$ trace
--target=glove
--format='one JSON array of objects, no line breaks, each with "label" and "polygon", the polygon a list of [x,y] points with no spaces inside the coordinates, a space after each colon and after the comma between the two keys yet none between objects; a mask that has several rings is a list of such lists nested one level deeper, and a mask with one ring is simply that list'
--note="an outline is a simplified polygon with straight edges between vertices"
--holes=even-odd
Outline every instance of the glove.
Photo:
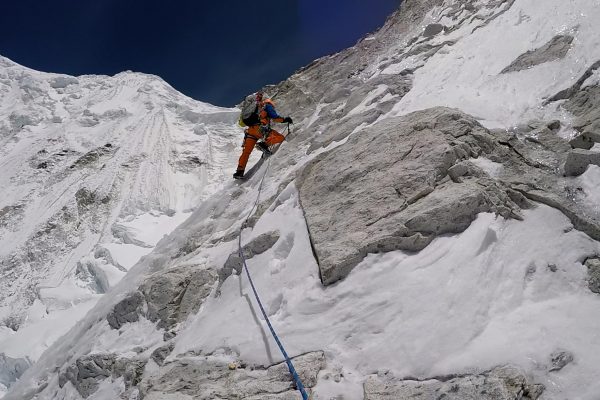
[{"label": "glove", "polygon": [[292,118],[288,116],[289,117],[285,117],[283,121],[284,123],[293,124],[293,122]]}]

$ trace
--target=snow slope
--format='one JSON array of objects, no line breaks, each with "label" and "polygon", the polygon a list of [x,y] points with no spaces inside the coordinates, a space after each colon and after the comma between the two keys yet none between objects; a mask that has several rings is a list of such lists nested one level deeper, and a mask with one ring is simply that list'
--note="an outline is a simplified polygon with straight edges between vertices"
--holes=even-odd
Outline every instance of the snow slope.
[{"label": "snow slope", "polygon": [[[533,1],[507,1],[499,8],[502,13],[482,28],[474,30],[474,24],[467,24],[442,37],[434,39],[431,43],[436,44],[457,40],[451,47],[447,44],[415,72],[414,87],[394,108],[394,112],[405,113],[438,105],[458,108],[477,117],[489,128],[508,128],[532,119],[569,118],[553,104],[549,107],[542,107],[545,99],[574,84],[587,68],[598,59],[600,44],[596,20],[600,1],[550,1],[542,3]],[[500,73],[514,60],[523,53],[540,47],[557,35],[572,35],[574,39],[565,58],[555,59],[517,72]],[[431,12],[427,22],[454,25],[441,13]],[[398,69],[400,65],[393,64],[381,72],[385,74]],[[409,61],[401,64],[401,68],[414,67]]]},{"label": "snow slope", "polygon": [[0,57],[0,240],[0,352],[15,359],[26,358],[31,362],[93,307],[99,297],[117,283],[140,257],[150,252],[158,240],[182,222],[199,203],[222,186],[223,179],[234,168],[239,136],[235,110],[216,107],[185,97],[156,76],[127,72],[113,76],[88,76],[74,77],[33,71]]},{"label": "snow slope", "polygon": [[[514,364],[546,388],[541,399],[598,399],[600,366],[600,298],[589,290],[586,257],[600,253],[600,243],[574,228],[573,223],[558,210],[541,204],[523,212],[523,222],[483,213],[461,234],[441,236],[418,254],[399,251],[368,255],[344,280],[325,288],[321,283],[295,181],[302,167],[320,154],[348,143],[348,138],[378,121],[433,106],[451,106],[476,116],[487,128],[501,128],[508,132],[532,119],[562,121],[561,136],[573,136],[573,117],[558,102],[546,103],[545,99],[574,84],[600,56],[600,32],[595,25],[600,17],[600,2],[585,0],[430,1],[405,0],[403,7],[378,31],[344,52],[320,60],[270,90],[278,93],[278,110],[298,121],[289,140],[260,172],[244,184],[224,182],[173,233],[159,241],[153,251],[130,269],[126,276],[104,296],[66,336],[56,342],[8,393],[7,399],[82,399],[74,383],[59,376],[83,356],[112,353],[147,360],[141,379],[147,387],[127,387],[122,377],[102,378],[99,389],[89,399],[136,398],[160,379],[163,368],[150,358],[154,351],[169,342],[175,347],[167,358],[167,366],[207,359],[223,365],[234,361],[256,367],[271,365],[282,360],[258,311],[246,278],[234,273],[215,286],[198,311],[177,325],[175,338],[145,318],[112,330],[105,317],[149,276],[181,267],[205,270],[219,269],[237,249],[237,232],[259,193],[261,175],[266,174],[258,215],[243,232],[244,244],[275,230],[280,237],[271,249],[250,259],[249,267],[271,320],[291,355],[323,350],[328,361],[313,389],[314,399],[365,399],[364,383],[367,377],[429,380],[435,377],[456,376],[489,370],[499,365]],[[500,73],[520,55],[540,47],[562,33],[574,36],[564,57],[547,60],[521,71]],[[568,178],[583,189],[583,205],[597,215],[599,168],[590,168],[581,178]],[[501,174],[503,165],[481,158],[475,162],[493,178]],[[559,370],[553,370],[552,353],[569,352],[574,360]],[[207,393],[163,393],[154,398],[193,399]],[[119,222],[127,228],[148,217],[136,217]],[[230,147],[224,158],[237,156],[237,149]],[[124,258],[131,251],[122,246]]]}]

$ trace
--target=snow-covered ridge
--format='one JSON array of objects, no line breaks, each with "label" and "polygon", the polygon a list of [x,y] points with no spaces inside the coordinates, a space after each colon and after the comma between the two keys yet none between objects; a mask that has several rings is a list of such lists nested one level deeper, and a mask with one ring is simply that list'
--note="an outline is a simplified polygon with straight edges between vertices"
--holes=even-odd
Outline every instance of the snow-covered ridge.
[{"label": "snow-covered ridge", "polygon": [[186,218],[201,201],[220,188],[235,164],[234,150],[239,143],[239,128],[235,127],[238,112],[196,101],[179,93],[157,76],[125,71],[112,77],[88,75],[76,77],[33,71],[2,57],[0,61],[0,213],[0,354],[33,363],[48,346],[91,308],[101,294],[117,283],[140,257],[150,252],[158,240]]},{"label": "snow-covered ridge", "polygon": [[282,399],[298,398],[240,270],[236,234],[257,196],[261,174],[266,174],[259,209],[242,232],[251,271],[269,315],[314,399],[531,399],[597,399],[599,366],[600,218],[596,204],[599,169],[592,167],[579,178],[562,176],[565,161],[578,143],[565,140],[578,133],[593,143],[600,118],[600,96],[593,66],[600,61],[598,1],[469,0],[406,0],[381,30],[341,53],[322,58],[267,91],[275,97],[279,112],[295,117],[291,136],[258,174],[244,184],[229,183],[203,201],[190,217],[131,269],[66,336],[56,342],[10,391],[8,399],[211,399],[215,398]]}]

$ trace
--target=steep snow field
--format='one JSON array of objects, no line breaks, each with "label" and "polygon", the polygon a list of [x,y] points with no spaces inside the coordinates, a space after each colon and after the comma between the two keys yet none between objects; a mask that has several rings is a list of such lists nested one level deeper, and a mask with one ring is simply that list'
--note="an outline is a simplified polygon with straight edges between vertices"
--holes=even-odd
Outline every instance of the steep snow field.
[{"label": "steep snow field", "polygon": [[[307,154],[308,146],[278,153],[252,179],[241,184],[228,181],[238,155],[239,129],[233,127],[232,111],[219,109],[183,98],[155,77],[126,73],[112,77],[79,77],[79,83],[52,90],[46,89],[53,101],[73,102],[43,113],[39,123],[19,132],[18,140],[4,128],[0,183],[9,189],[0,207],[26,203],[16,234],[0,236],[1,257],[22,248],[32,234],[34,222],[64,205],[51,205],[64,192],[74,199],[84,172],[47,187],[43,172],[24,166],[44,147],[48,157],[67,145],[79,156],[108,142],[125,151],[117,162],[89,172],[92,187],[110,187],[125,168],[117,168],[143,152],[147,154],[132,173],[126,173],[110,215],[103,218],[97,233],[82,235],[82,250],[65,252],[65,260],[42,268],[40,275],[52,277],[52,286],[37,278],[39,294],[18,331],[0,330],[0,352],[14,358],[40,359],[6,397],[10,399],[82,399],[71,382],[59,384],[58,372],[82,355],[109,353],[146,357],[163,344],[165,330],[144,318],[115,330],[106,321],[106,315],[150,274],[180,266],[204,269],[222,265],[237,249],[236,233],[258,194],[260,179],[266,174],[261,200],[271,200],[254,226],[243,230],[244,244],[264,233],[279,231],[279,238],[272,248],[248,261],[249,267],[272,322],[291,356],[323,349],[328,362],[313,390],[314,399],[363,399],[366,375],[427,378],[484,371],[505,363],[521,367],[546,387],[542,399],[597,400],[600,392],[600,297],[588,290],[586,256],[600,253],[600,243],[574,228],[567,216],[543,204],[523,212],[523,222],[483,213],[461,234],[440,236],[418,254],[399,251],[368,255],[342,282],[323,287],[293,175],[313,158],[348,141],[348,136]],[[490,1],[479,19],[464,6],[458,19],[447,17],[452,0],[430,12],[417,29],[436,22],[448,27],[448,36],[428,42],[441,46],[431,57],[394,58],[407,43],[398,43],[384,50],[385,56],[361,70],[365,76],[392,75],[414,69],[413,87],[403,98],[386,93],[385,85],[378,86],[348,112],[355,116],[392,100],[394,104],[379,120],[434,106],[456,107],[477,117],[485,127],[509,130],[532,119],[560,119],[563,124],[561,136],[573,136],[572,116],[556,102],[545,105],[545,99],[570,86],[600,57],[600,0]],[[246,277],[232,273],[217,291],[217,283],[198,311],[181,323],[168,362],[187,357],[204,357],[224,364],[241,360],[251,365],[269,366],[282,360],[256,305]],[[513,72],[499,73],[523,53],[538,48],[562,34],[574,36],[566,56]],[[111,296],[104,296],[81,282],[74,269],[91,259],[103,272]],[[600,168],[593,167],[572,182],[581,186],[585,204],[592,210],[598,210]],[[104,380],[90,399],[120,398],[126,390],[123,378]],[[298,135],[322,131],[321,112],[329,105],[323,102],[293,130]],[[559,371],[553,370],[551,355],[557,351],[572,353],[574,360]],[[502,165],[481,157],[473,162],[493,177],[501,172]],[[64,129],[50,130],[55,116],[72,124],[67,136]],[[201,166],[192,168],[184,161],[201,148]],[[150,359],[143,378],[159,375],[159,366]],[[111,255],[112,263],[91,251],[99,244]],[[101,101],[76,96],[98,96],[96,92],[114,94]],[[44,83],[56,76],[27,71]],[[189,400],[192,395],[178,394],[167,398]],[[386,31],[365,38],[377,42]],[[294,116],[294,109],[280,109],[281,114]],[[18,68],[4,60],[4,71]],[[79,320],[67,336],[56,340]],[[585,83],[593,86],[598,73]],[[92,119],[103,125],[85,126]],[[13,294],[27,285],[17,283]],[[165,103],[155,104],[155,93]],[[288,155],[290,163],[277,162]],[[56,341],[41,358],[41,352]]]},{"label": "steep snow field", "polygon": [[[93,307],[99,297],[117,283],[142,256],[151,252],[156,242],[183,221],[200,202],[219,189],[235,164],[235,153],[239,140],[235,111],[216,107],[190,99],[177,92],[158,77],[128,72],[111,77],[99,76],[72,77],[33,71],[0,57],[0,235],[0,354],[33,363],[49,345],[68,330]],[[8,385],[6,377],[0,384]]]},{"label": "steep snow field", "polygon": [[[370,255],[342,283],[324,288],[320,283],[296,193],[290,188],[289,198],[275,210],[266,214],[252,232],[245,235],[248,240],[270,230],[280,230],[282,239],[273,249],[252,259],[249,264],[269,316],[292,355],[326,348],[328,359],[335,360],[316,387],[317,397],[327,399],[344,392],[346,399],[362,399],[362,382],[364,375],[389,372],[399,376],[441,376],[471,369],[474,364],[483,369],[506,363],[515,363],[536,374],[539,382],[546,384],[549,393],[593,399],[600,387],[589,383],[595,381],[600,346],[598,313],[600,309],[600,299],[586,289],[586,268],[580,264],[586,254],[600,251],[599,244],[576,230],[562,214],[546,206],[526,212],[524,222],[506,220],[484,213],[462,234],[438,239],[419,254],[396,252]],[[173,355],[191,351],[209,354],[228,349],[251,363],[270,365],[281,357],[264,324],[258,323],[248,300],[254,297],[244,276],[227,279],[220,297],[210,299],[178,340]],[[560,375],[548,374],[549,356],[557,348],[564,348],[576,354],[577,363]],[[236,248],[234,243],[222,246],[221,254],[211,251],[211,258],[222,262]],[[339,384],[327,377],[337,373],[345,376]],[[189,263],[201,263],[202,259],[190,259]]]},{"label": "steep snow field", "polygon": [[[552,0],[542,2],[518,0],[511,5],[507,1],[503,7],[510,7],[486,26],[471,33],[472,25],[467,25],[444,37],[445,41],[460,38],[451,49],[447,46],[430,59],[423,67],[416,71],[415,86],[394,108],[395,112],[404,113],[437,105],[456,107],[479,118],[489,128],[508,128],[531,119],[556,118],[569,118],[554,105],[542,107],[545,99],[574,84],[587,68],[599,58],[600,46],[597,24],[599,1],[558,1]],[[544,63],[515,72],[500,73],[521,54],[541,47],[557,35],[570,35],[574,38],[566,57],[551,59]],[[442,16],[432,12],[431,19],[443,24],[449,22]]]}]

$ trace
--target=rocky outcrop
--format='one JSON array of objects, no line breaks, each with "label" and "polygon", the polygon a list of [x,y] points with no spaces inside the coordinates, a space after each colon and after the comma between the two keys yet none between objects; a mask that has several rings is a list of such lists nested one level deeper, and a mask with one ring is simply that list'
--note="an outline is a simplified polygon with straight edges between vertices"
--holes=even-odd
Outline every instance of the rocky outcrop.
[{"label": "rocky outcrop", "polygon": [[592,257],[594,258],[589,258],[585,261],[585,265],[588,269],[588,285],[590,290],[595,293],[600,294],[600,258],[596,257]]},{"label": "rocky outcrop", "polygon": [[[503,145],[507,145],[519,156],[520,160],[529,166],[543,171],[555,173],[564,162],[566,155],[571,149],[569,143],[558,135],[561,125],[560,121],[554,120],[552,121],[530,121],[523,126],[519,127],[508,135],[496,132],[494,135],[497,139],[499,144]],[[506,162],[511,162],[505,157],[499,161]]]},{"label": "rocky outcrop", "polygon": [[519,369],[511,367],[500,367],[481,374],[420,380],[373,376],[369,377],[364,385],[364,400],[392,400],[401,399],[424,400],[440,399],[449,400],[535,400],[540,397],[544,389],[542,385],[532,384]]},{"label": "rocky outcrop", "polygon": [[23,205],[18,204],[16,205],[11,205],[5,206],[0,209],[0,226],[4,226],[8,227],[18,222],[22,218],[23,210]]},{"label": "rocky outcrop", "polygon": [[151,355],[151,359],[159,366],[163,365],[164,361],[173,350],[175,345],[174,342],[171,342],[154,350]]},{"label": "rocky outcrop", "polygon": [[115,378],[123,377],[127,389],[131,387],[139,384],[145,367],[146,361],[119,357],[116,354],[94,354],[82,357],[59,374],[59,386],[62,388],[69,381],[83,398],[87,398],[98,389],[100,382],[110,377]]},{"label": "rocky outcrop", "polygon": [[600,165],[600,153],[598,152],[582,149],[575,149],[570,151],[564,166],[564,172],[566,176],[577,176],[583,174],[587,169],[590,164],[596,165]]},{"label": "rocky outcrop", "polygon": [[[287,365],[283,362],[267,368],[252,367],[237,363],[226,363],[206,357],[184,357],[176,360],[160,369],[160,374],[143,381],[140,388],[145,400],[159,400],[170,398],[176,394],[183,397],[198,400],[227,399],[265,400],[284,400],[301,399],[300,393],[296,391],[289,373]],[[325,367],[325,357],[323,352],[314,352],[293,358],[294,365],[305,387],[309,389],[316,385],[319,371]]]},{"label": "rocky outcrop", "polygon": [[181,267],[154,276],[147,280],[140,288],[146,300],[148,307],[148,318],[152,321],[158,321],[158,327],[168,329],[185,320],[188,315],[197,312],[204,299],[208,296],[217,277],[215,271],[188,267]]},{"label": "rocky outcrop", "polygon": [[[573,126],[577,130],[582,133],[583,139],[575,142],[577,144],[582,141],[587,142],[593,141],[597,143],[600,136],[600,87],[599,82],[589,81],[600,68],[600,59],[590,66],[582,76],[570,87],[561,91],[549,99],[548,102],[563,100],[568,100],[562,105],[566,110],[570,112],[576,117]],[[589,149],[590,147],[581,146],[574,146]]]},{"label": "rocky outcrop", "polygon": [[589,81],[597,70],[600,69],[600,61],[595,61],[586,71],[572,86],[554,95],[549,101],[567,100],[562,106],[576,117],[572,126],[581,134],[570,141],[571,146],[576,149],[569,153],[564,168],[566,176],[574,176],[582,174],[590,164],[600,165],[600,153],[596,152],[590,151],[594,144],[600,142],[600,84],[596,81]]},{"label": "rocky outcrop", "polygon": [[125,298],[114,306],[112,311],[107,316],[107,321],[112,329],[120,329],[124,324],[138,321],[141,314],[144,315],[143,311],[143,307],[145,300],[144,296],[140,291],[136,291]]},{"label": "rocky outcrop", "polygon": [[[141,392],[144,399],[164,399],[175,394],[189,396],[194,399],[229,399],[234,398],[259,400],[266,399],[280,400],[301,399],[294,385],[285,362],[268,367],[250,366],[242,361],[224,362],[222,358],[187,356],[181,356],[165,364],[165,359],[173,348],[173,342],[155,350],[150,357],[159,365],[160,369],[145,372],[147,360],[143,357],[135,358],[120,357],[112,353],[92,354],[81,357],[59,373],[59,387],[63,388],[69,381],[84,399],[97,392],[102,381],[109,379],[114,380],[122,378],[125,385],[124,394]],[[316,385],[319,373],[326,365],[324,352],[312,352],[293,358],[293,363],[304,385],[309,390]]]},{"label": "rocky outcrop", "polygon": [[92,166],[103,158],[109,156],[115,152],[116,150],[111,143],[108,143],[103,146],[92,150],[88,152],[76,160],[70,167],[71,169],[78,168],[86,168]]},{"label": "rocky outcrop", "polygon": [[352,136],[346,144],[320,156],[307,166],[298,180],[300,196],[323,283],[330,284],[342,278],[370,252],[398,250],[418,251],[426,246],[439,234],[463,232],[480,212],[495,212],[507,217],[518,217],[519,206],[512,200],[506,189],[482,172],[469,176],[473,169],[453,170],[454,181],[449,177],[450,171],[456,163],[491,152],[494,147],[494,137],[471,117],[452,109],[436,108],[381,122]]},{"label": "rocky outcrop", "polygon": [[523,54],[516,59],[508,66],[501,71],[501,73],[506,73],[520,71],[547,62],[564,58],[569,50],[574,37],[570,35],[557,35],[548,42],[539,48],[527,52]]},{"label": "rocky outcrop", "polygon": [[559,371],[569,364],[574,361],[574,355],[570,352],[562,350],[557,350],[551,354],[550,366],[548,370],[551,372],[554,371]]},{"label": "rocky outcrop", "polygon": [[197,312],[204,300],[210,293],[213,285],[217,279],[217,274],[211,269],[202,269],[197,266],[183,266],[171,269],[165,272],[152,275],[142,284],[138,291],[131,294],[114,306],[112,312],[107,315],[107,320],[112,329],[120,329],[125,323],[138,321],[140,316],[144,316],[151,321],[156,322],[158,327],[168,330],[185,320],[190,314]]},{"label": "rocky outcrop", "polygon": [[437,23],[433,23],[435,24],[430,24],[426,26],[422,34],[423,36],[427,38],[432,37],[440,33],[445,29],[444,25]]},{"label": "rocky outcrop", "polygon": [[575,121],[574,127],[581,132],[591,137],[596,141],[600,132],[600,85],[596,84],[595,85],[585,86],[575,93],[564,106],[568,110],[573,113],[577,117]]},{"label": "rocky outcrop", "polygon": [[503,131],[493,131],[498,145],[488,158],[502,164],[502,172],[497,178],[516,192],[520,193],[529,200],[547,205],[559,210],[569,218],[575,228],[584,232],[596,240],[600,240],[600,215],[589,209],[582,201],[578,193],[580,189],[577,182],[562,176],[564,172],[563,167],[571,149],[569,143],[557,134],[559,126],[556,122],[533,121],[511,132]]},{"label": "rocky outcrop", "polygon": [[[494,212],[506,217],[519,218],[519,208],[529,208],[534,200],[562,211],[576,228],[600,240],[600,216],[579,200],[577,183],[562,176],[584,172],[588,162],[575,162],[573,154],[588,152],[572,148],[568,141],[557,135],[562,125],[559,121],[531,121],[510,131],[488,131],[469,116],[455,110],[436,108],[413,113],[399,118],[386,120],[354,133],[346,143],[317,157],[307,165],[297,181],[315,256],[319,264],[322,281],[327,285],[345,277],[368,253],[395,250],[417,251],[425,247],[439,234],[460,232],[465,229],[479,212]],[[474,159],[483,156],[500,167],[492,176],[475,164]]]},{"label": "rocky outcrop", "polygon": [[[249,259],[255,256],[263,253],[272,247],[280,238],[280,233],[277,231],[272,231],[260,235],[242,247],[245,259]],[[221,283],[235,270],[239,275],[242,271],[243,265],[243,261],[239,253],[237,251],[229,255],[222,269],[219,270],[219,282]]]}]

